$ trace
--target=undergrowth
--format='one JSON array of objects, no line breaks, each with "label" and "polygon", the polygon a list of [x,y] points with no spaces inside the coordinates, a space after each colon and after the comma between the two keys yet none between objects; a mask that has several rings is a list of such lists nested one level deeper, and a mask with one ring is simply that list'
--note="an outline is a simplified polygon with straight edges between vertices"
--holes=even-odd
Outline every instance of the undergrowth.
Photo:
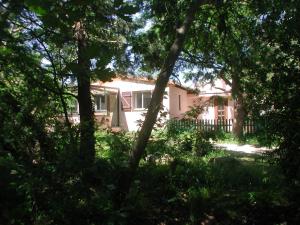
[{"label": "undergrowth", "polygon": [[299,187],[290,185],[285,179],[277,165],[268,163],[265,156],[260,156],[231,153],[214,149],[210,142],[211,134],[202,133],[195,130],[170,133],[163,130],[153,134],[133,181],[131,188],[126,199],[120,207],[116,207],[115,200],[119,193],[118,186],[127,170],[129,156],[135,134],[122,132],[114,133],[108,130],[102,131],[96,133],[97,158],[93,166],[83,171],[77,169],[78,162],[71,157],[72,153],[65,152],[55,163],[37,164],[29,169],[19,164],[12,157],[1,155],[0,160],[1,213],[0,224],[89,224],[98,225],[128,224],[132,225],[145,224],[202,224],[299,224]]},{"label": "undergrowth", "polygon": [[[130,192],[126,206],[123,212],[124,216],[122,222],[126,224],[199,224],[204,221],[209,221],[213,224],[277,224],[298,221],[299,217],[288,217],[292,211],[297,215],[297,210],[289,194],[290,187],[286,185],[284,177],[277,165],[270,165],[264,155],[255,155],[231,153],[213,148],[210,141],[212,135],[191,130],[171,133],[164,131],[155,132],[150,140],[144,156]],[[104,141],[109,145],[110,135],[120,139],[126,148],[130,148],[130,141],[133,134],[114,134],[108,133],[103,136],[104,139],[96,139]],[[110,160],[115,155],[106,153],[102,148],[100,156]],[[127,156],[126,150],[123,156]]]}]

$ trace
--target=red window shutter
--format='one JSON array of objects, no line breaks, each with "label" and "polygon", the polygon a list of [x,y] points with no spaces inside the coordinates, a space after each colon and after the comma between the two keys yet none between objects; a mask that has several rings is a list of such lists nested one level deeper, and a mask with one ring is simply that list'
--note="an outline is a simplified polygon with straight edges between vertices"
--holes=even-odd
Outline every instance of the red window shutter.
[{"label": "red window shutter", "polygon": [[121,98],[122,108],[123,111],[131,111],[131,92],[122,92]]}]

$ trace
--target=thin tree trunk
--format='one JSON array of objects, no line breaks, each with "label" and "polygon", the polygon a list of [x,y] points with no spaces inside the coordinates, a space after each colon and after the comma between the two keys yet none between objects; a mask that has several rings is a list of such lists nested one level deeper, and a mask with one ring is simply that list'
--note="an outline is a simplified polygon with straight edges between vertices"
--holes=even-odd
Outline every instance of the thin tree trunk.
[{"label": "thin tree trunk", "polygon": [[75,36],[77,40],[77,44],[78,50],[77,54],[78,58],[78,71],[77,75],[78,89],[78,97],[80,120],[80,147],[79,151],[81,160],[83,161],[84,165],[89,165],[94,161],[95,155],[95,148],[94,125],[93,106],[91,98],[90,85],[90,63],[88,58],[86,58],[87,40],[87,35],[85,31],[84,24],[80,21],[75,24]]},{"label": "thin tree trunk", "polygon": [[232,80],[233,81],[229,81],[225,76],[222,70],[219,75],[220,78],[224,80],[227,85],[231,86],[231,90],[234,101],[235,99],[234,113],[234,117],[235,119],[233,125],[233,134],[239,139],[241,139],[243,135],[243,127],[246,114],[246,109],[244,103],[244,99],[243,92],[241,88],[240,79],[236,72],[233,71]]},{"label": "thin tree trunk", "polygon": [[184,45],[184,42],[190,27],[200,6],[206,2],[206,1],[201,0],[192,1],[192,2],[187,12],[186,17],[181,27],[176,30],[176,37],[171,47],[167,57],[162,67],[159,75],[154,89],[149,107],[146,115],[145,120],[142,126],[136,141],[134,147],[132,154],[130,158],[130,167],[132,171],[135,171],[138,166],[139,162],[148,142],[150,136],[158,114],[163,99],[163,95],[168,82],[174,67],[176,61]]},{"label": "thin tree trunk", "polygon": [[181,27],[176,30],[176,36],[165,61],[158,76],[151,100],[145,119],[138,136],[135,142],[132,153],[129,160],[129,171],[124,171],[122,180],[120,180],[120,185],[118,201],[123,201],[124,196],[128,193],[129,189],[137,168],[142,155],[144,152],[150,136],[163,100],[163,95],[168,82],[174,67],[176,61],[184,45],[184,42],[190,27],[200,6],[206,3],[208,1],[200,0],[195,0],[191,2],[184,21]]}]

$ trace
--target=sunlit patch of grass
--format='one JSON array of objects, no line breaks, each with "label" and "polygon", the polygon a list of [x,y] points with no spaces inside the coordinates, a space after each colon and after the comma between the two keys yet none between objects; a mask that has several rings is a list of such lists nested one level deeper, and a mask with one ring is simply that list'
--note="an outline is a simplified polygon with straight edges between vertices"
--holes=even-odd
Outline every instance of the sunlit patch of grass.
[{"label": "sunlit patch of grass", "polygon": [[278,145],[278,144],[275,140],[273,141],[268,140],[268,138],[261,134],[244,134],[241,138],[237,138],[233,133],[218,132],[220,133],[216,133],[216,142],[220,144],[231,144],[242,145],[247,144],[252,145],[256,147],[274,147]]},{"label": "sunlit patch of grass", "polygon": [[225,157],[230,156],[230,155],[226,150],[218,149],[214,149],[214,150],[209,152],[209,153],[202,158],[206,161],[208,161],[214,158]]},{"label": "sunlit patch of grass", "polygon": [[[268,164],[267,155],[251,154],[220,149],[209,149],[204,156],[198,155],[196,151],[188,148],[183,149],[177,144],[181,141],[170,141],[163,136],[159,136],[150,140],[145,154],[142,159],[130,192],[130,202],[131,212],[137,220],[144,221],[144,218],[158,218],[156,224],[160,224],[162,220],[166,224],[198,224],[209,219],[214,224],[256,224],[264,212],[260,210],[266,206],[271,214],[276,206],[283,207],[288,203],[285,193],[285,185],[283,175],[277,166]],[[99,133],[96,139],[101,146],[98,150],[100,158],[108,161],[112,168],[124,169],[116,166],[128,161],[128,147],[131,139],[124,135],[116,136],[109,133]],[[193,147],[188,145],[184,147]],[[198,142],[190,142],[194,144]]]}]

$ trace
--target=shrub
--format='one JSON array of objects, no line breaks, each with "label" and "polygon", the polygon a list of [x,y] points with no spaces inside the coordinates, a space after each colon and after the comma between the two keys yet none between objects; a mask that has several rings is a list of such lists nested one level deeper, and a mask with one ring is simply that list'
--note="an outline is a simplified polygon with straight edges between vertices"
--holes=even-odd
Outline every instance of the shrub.
[{"label": "shrub", "polygon": [[210,137],[207,133],[200,131],[196,129],[192,129],[188,131],[184,131],[172,137],[175,143],[176,143],[175,147],[178,151],[187,152],[194,152],[192,153],[198,156],[203,156],[205,155],[212,150],[212,145],[209,141],[209,137]]},{"label": "shrub", "polygon": [[110,130],[98,130],[95,135],[96,137],[96,157],[100,158],[104,158],[107,159],[114,164],[125,164],[128,159],[128,155],[131,148],[133,137],[133,133],[117,132],[115,133]]}]

